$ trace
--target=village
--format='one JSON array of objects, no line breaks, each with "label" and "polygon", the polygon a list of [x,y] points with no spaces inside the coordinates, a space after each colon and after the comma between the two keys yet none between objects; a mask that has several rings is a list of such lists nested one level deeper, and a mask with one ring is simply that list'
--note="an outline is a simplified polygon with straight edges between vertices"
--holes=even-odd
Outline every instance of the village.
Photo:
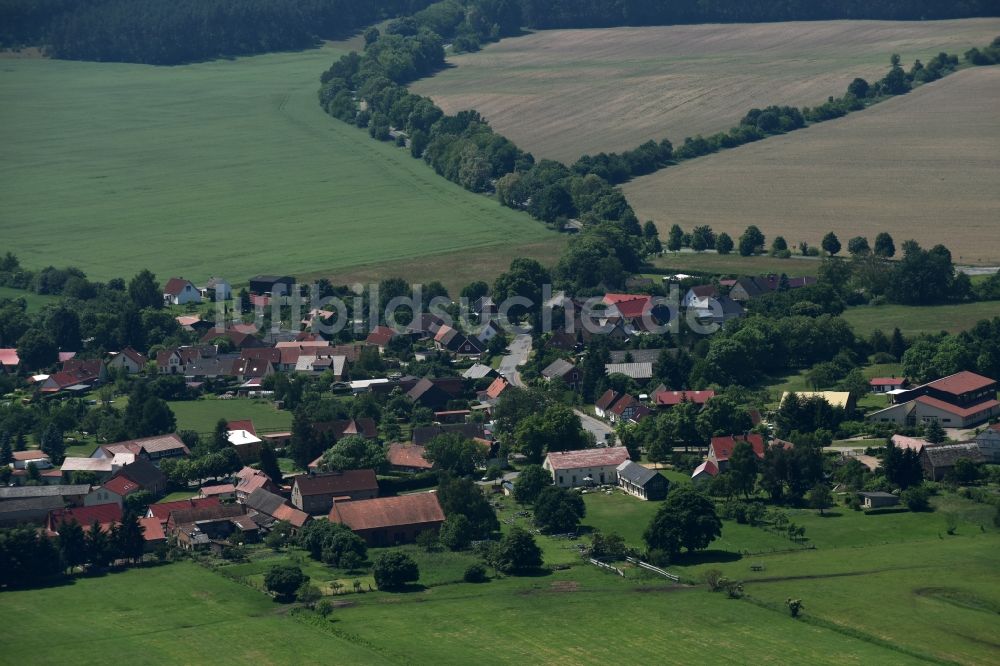
[{"label": "village", "polygon": [[[508,497],[536,512],[526,534],[574,533],[584,514],[579,496],[619,494],[636,502],[663,502],[673,488],[688,487],[724,501],[719,512],[732,519],[734,498],[762,489],[771,499],[823,509],[841,503],[876,512],[892,507],[927,510],[926,483],[966,484],[995,477],[989,466],[1000,464],[998,381],[966,370],[919,383],[899,376],[875,376],[837,390],[786,390],[753,407],[738,402],[724,385],[692,390],[676,366],[684,363],[683,330],[659,332],[684,312],[691,331],[703,324],[725,325],[761,295],[815,287],[815,281],[770,276],[718,279],[688,286],[678,309],[662,306],[649,280],[635,293],[608,293],[587,303],[559,294],[549,301],[566,325],[542,333],[529,310],[511,332],[497,322],[498,305],[484,292],[471,303],[475,324],[465,326],[419,311],[403,326],[374,325],[363,338],[344,331],[331,340],[316,331],[336,313],[315,308],[293,325],[260,332],[257,325],[238,321],[218,329],[209,312],[274,308],[298,288],[291,276],[257,276],[237,295],[225,280],[213,279],[203,287],[172,277],[162,287],[163,307],[172,314],[185,344],[122,348],[102,355],[61,351],[54,368],[26,366],[15,349],[0,349],[2,368],[19,386],[4,399],[30,407],[74,404],[78,412],[115,415],[115,402],[139,400],[147,384],[175,399],[209,404],[219,420],[212,434],[184,429],[170,417],[145,436],[106,442],[80,426],[55,434],[50,426],[32,447],[21,433],[2,432],[5,487],[0,488],[0,527],[29,526],[42,538],[59,542],[69,529],[89,543],[99,531],[122,544],[102,558],[79,555],[73,564],[95,566],[183,558],[183,552],[244,562],[267,543],[278,549],[322,537],[322,524],[342,526],[355,535],[362,549],[449,542],[461,549],[473,541],[494,539],[490,518],[477,525],[475,512]],[[249,402],[268,412],[294,411],[294,421],[288,429],[259,428],[252,418],[229,418],[231,408]],[[648,551],[631,542],[627,551],[666,567],[677,552],[659,553],[647,531]],[[625,549],[602,554],[596,541],[580,553],[602,562],[624,557]],[[487,553],[497,572],[542,565],[541,558],[506,566]],[[321,555],[323,560],[365,572],[364,556],[340,563],[336,555]],[[598,333],[576,320],[593,311]],[[444,497],[441,485],[467,484]],[[301,598],[313,606],[315,594],[306,589]],[[72,429],[73,452],[65,451]],[[272,592],[287,599],[296,591]]]}]

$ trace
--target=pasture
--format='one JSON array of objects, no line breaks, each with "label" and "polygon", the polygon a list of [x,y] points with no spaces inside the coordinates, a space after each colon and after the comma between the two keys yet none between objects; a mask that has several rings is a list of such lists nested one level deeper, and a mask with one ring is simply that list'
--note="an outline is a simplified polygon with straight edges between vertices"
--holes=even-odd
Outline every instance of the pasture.
[{"label": "pasture", "polygon": [[542,31],[490,45],[480,52],[449,57],[453,68],[412,85],[414,91],[431,97],[449,113],[471,108],[482,112],[494,128],[537,156],[573,162],[583,154],[632,148],[649,139],[669,138],[676,146],[687,136],[724,130],[737,123],[750,108],[772,104],[815,105],[843,92],[854,77],[877,78],[885,74],[891,53],[899,53],[908,66],[917,57],[925,60],[941,51],[960,54],[973,46],[986,44],[1000,33],[1000,18],[951,21],[911,22],[848,21],[710,25]]},{"label": "pasture", "polygon": [[781,233],[792,246],[803,240],[816,247],[825,233],[833,230],[845,245],[854,235],[865,235],[871,241],[880,230],[893,234],[898,252],[903,241],[912,237],[926,247],[941,243],[950,249],[957,264],[996,264],[1000,258],[1000,240],[996,233],[996,222],[1000,217],[1000,134],[994,112],[1000,104],[1000,66],[964,70],[858,113],[795,132],[687,162],[635,180],[623,187],[639,218],[655,220],[662,236],[675,223],[688,230],[703,223],[736,236],[750,224],[757,224],[768,238]]},{"label": "pasture", "polygon": [[173,274],[197,281],[219,274],[238,284],[257,273],[324,275],[351,266],[409,260],[444,252],[487,248],[508,262],[518,254],[518,246],[554,237],[543,225],[484,196],[471,194],[442,178],[402,149],[373,141],[366,133],[327,116],[316,102],[320,73],[344,50],[328,44],[325,48],[171,67],[32,59],[0,59],[0,95],[5,99],[0,132],[5,157],[0,165],[0,227],[4,232],[4,250],[14,251],[26,267],[77,265],[95,280],[130,275],[149,267],[162,281]]},{"label": "pasture", "polygon": [[8,299],[15,300],[23,298],[26,303],[28,312],[36,312],[46,305],[54,303],[59,299],[53,296],[38,294],[30,291],[8,287],[0,286],[0,300]]},{"label": "pasture", "polygon": [[[653,260],[653,265],[667,275],[678,273],[704,273],[716,275],[748,276],[770,274],[786,274],[790,277],[817,276],[821,263],[817,258],[794,256],[785,259],[764,255],[744,257],[736,253],[721,255],[715,252],[695,252],[686,250],[679,252],[665,252]],[[768,247],[774,236],[767,236]],[[656,277],[651,274],[646,277]]]}]

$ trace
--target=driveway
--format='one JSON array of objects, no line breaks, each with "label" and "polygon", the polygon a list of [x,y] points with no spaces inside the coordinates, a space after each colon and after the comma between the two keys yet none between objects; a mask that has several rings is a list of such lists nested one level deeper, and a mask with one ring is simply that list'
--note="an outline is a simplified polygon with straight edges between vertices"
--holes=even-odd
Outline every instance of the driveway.
[{"label": "driveway", "polygon": [[584,429],[594,434],[596,440],[599,445],[610,440],[609,435],[614,432],[612,427],[607,423],[579,410],[574,410],[574,412],[580,419]]},{"label": "driveway", "polygon": [[519,374],[517,367],[525,364],[531,351],[532,339],[529,334],[517,334],[509,346],[509,353],[502,357],[499,368],[499,371],[512,385],[521,387],[524,386]]}]

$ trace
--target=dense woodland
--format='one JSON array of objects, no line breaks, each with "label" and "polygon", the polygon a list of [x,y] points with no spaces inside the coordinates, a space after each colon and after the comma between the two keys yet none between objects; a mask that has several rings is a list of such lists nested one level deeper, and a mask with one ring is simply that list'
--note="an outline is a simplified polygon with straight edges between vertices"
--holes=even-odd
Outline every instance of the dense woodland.
[{"label": "dense woodland", "polygon": [[763,3],[740,0],[587,0],[445,0],[427,8],[427,0],[143,0],[0,0],[0,46],[47,45],[55,58],[173,64],[213,58],[301,48],[315,44],[317,40],[341,37],[385,18],[404,15],[409,26],[422,26],[450,39],[455,51],[475,50],[481,43],[516,33],[521,29],[663,25],[688,23],[847,19],[938,19],[999,15],[1000,5],[996,0],[791,0]]}]

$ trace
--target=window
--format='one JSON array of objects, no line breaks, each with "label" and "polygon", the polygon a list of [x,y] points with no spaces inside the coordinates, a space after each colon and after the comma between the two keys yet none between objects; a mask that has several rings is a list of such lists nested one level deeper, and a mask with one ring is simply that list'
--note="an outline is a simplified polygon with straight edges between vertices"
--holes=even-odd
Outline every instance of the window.
[{"label": "window", "polygon": [[575,485],[577,481],[576,482],[576,477],[574,474],[572,477],[572,483]]},{"label": "window", "polygon": [[558,481],[561,486],[564,482],[564,479],[562,475],[561,474],[558,478]]}]

